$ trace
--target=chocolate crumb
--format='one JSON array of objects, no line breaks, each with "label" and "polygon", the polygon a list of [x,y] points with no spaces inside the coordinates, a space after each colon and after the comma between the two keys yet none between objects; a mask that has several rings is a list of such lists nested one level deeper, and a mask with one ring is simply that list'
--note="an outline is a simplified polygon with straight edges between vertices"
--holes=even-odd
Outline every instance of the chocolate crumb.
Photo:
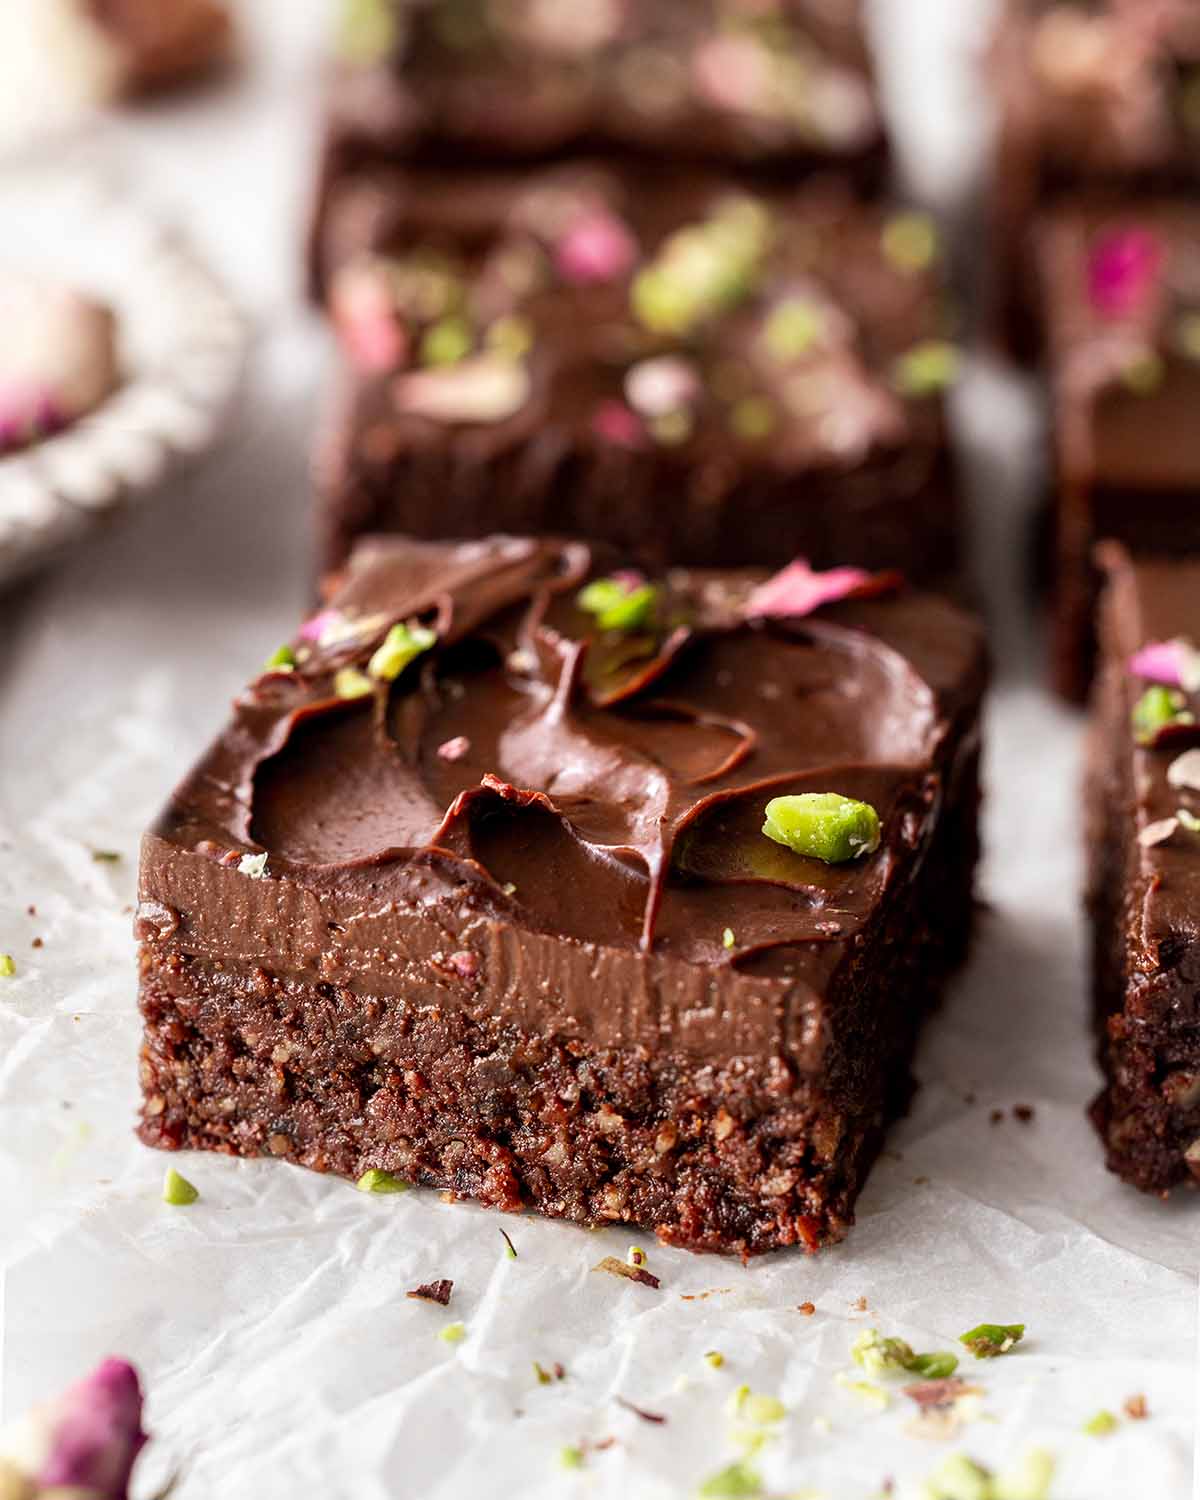
[{"label": "chocolate crumb", "polygon": [[564,1379],[566,1373],[565,1368],[561,1363],[556,1361],[552,1367],[552,1374],[556,1380],[560,1380]]},{"label": "chocolate crumb", "polygon": [[851,1305],[852,1311],[864,1312],[868,1310],[868,1303],[865,1296],[859,1296]]},{"label": "chocolate crumb", "polygon": [[996,1108],[991,1111],[989,1118],[990,1123],[994,1125],[1003,1121],[1004,1117],[1004,1109]]},{"label": "chocolate crumb", "polygon": [[612,1256],[606,1256],[592,1270],[603,1271],[609,1274],[640,1282],[655,1289],[660,1288],[660,1279],[642,1267],[632,1266]]},{"label": "chocolate crumb", "polygon": [[1013,1106],[1013,1115],[1020,1123],[1029,1123],[1034,1119],[1035,1111],[1032,1106],[1021,1104]]},{"label": "chocolate crumb", "polygon": [[604,1451],[615,1445],[616,1441],[615,1437],[611,1436],[607,1436],[604,1438],[596,1441],[591,1444],[594,1451]]},{"label": "chocolate crumb", "polygon": [[41,949],[44,945],[43,939],[40,936],[33,939],[31,945],[32,949]]},{"label": "chocolate crumb", "polygon": [[799,1304],[798,1311],[805,1316],[813,1316],[815,1313],[815,1304],[809,1300]]},{"label": "chocolate crumb", "polygon": [[1146,1420],[1150,1414],[1145,1394],[1138,1393],[1127,1397],[1123,1404],[1123,1411],[1130,1420]]},{"label": "chocolate crumb", "polygon": [[413,1299],[429,1301],[445,1307],[450,1303],[453,1281],[449,1279],[439,1279],[429,1283],[423,1284],[412,1290],[406,1292],[406,1297]]},{"label": "chocolate crumb", "polygon": [[664,1425],[668,1420],[665,1415],[649,1411],[638,1406],[618,1394],[614,1399],[618,1405],[631,1412],[645,1422],[656,1425]]},{"label": "chocolate crumb", "polygon": [[35,917],[37,913],[34,905],[30,904],[27,908],[27,915],[31,917]]},{"label": "chocolate crumb", "polygon": [[919,1175],[913,1179],[914,1185],[919,1186],[927,1185],[930,1181],[929,1177],[924,1175]]},{"label": "chocolate crumb", "polygon": [[973,1091],[969,1091],[963,1095],[963,1102],[969,1106],[973,1106],[977,1101],[977,1096]]}]

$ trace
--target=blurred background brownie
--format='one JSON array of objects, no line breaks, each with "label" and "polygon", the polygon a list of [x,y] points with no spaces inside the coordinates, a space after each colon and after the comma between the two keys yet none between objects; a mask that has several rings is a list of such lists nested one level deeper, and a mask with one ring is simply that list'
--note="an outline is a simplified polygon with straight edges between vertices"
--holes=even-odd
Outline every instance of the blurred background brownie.
[{"label": "blurred background brownie", "polygon": [[1035,231],[1035,259],[1051,399],[1053,503],[1055,507],[1056,682],[1069,697],[1082,697],[1090,671],[1095,583],[1090,554],[1095,540],[1111,536],[1139,553],[1175,556],[1200,552],[1200,284],[1200,204],[1148,199],[1117,206],[1103,201],[1065,202],[1040,220]]},{"label": "blurred background brownie", "polygon": [[86,95],[100,99],[149,93],[190,80],[226,61],[233,47],[233,28],[230,13],[222,0],[39,0],[37,16],[47,43],[64,74]]},{"label": "blurred background brownie", "polygon": [[339,593],[272,660],[236,703],[232,719],[143,842],[140,883],[143,1139],[150,1145],[277,1157],[355,1178],[384,1172],[513,1211],[525,1207],[585,1224],[629,1222],[691,1249],[748,1254],[796,1244],[811,1251],[842,1238],[887,1121],[907,1105],[916,1032],[970,938],[984,657],[979,623],[937,598],[898,591],[893,577],[793,566],[771,579],[727,570],[635,576],[583,543],[496,537],[464,544],[369,541],[354,555]]},{"label": "blurred background brownie", "polygon": [[1104,544],[1097,557],[1107,580],[1101,611],[1101,659],[1091,716],[1088,778],[1089,900],[1094,927],[1094,988],[1100,1062],[1108,1083],[1092,1108],[1113,1172],[1145,1191],[1163,1193],[1179,1182],[1200,1181],[1200,651],[1200,561],[1136,561],[1118,544]]},{"label": "blurred background brownie", "polygon": [[957,369],[954,326],[939,285],[937,236],[926,217],[862,207],[845,179],[816,179],[803,188],[749,194],[722,176],[647,164],[626,172],[574,163],[533,173],[472,175],[417,168],[364,171],[342,181],[332,197],[319,257],[345,366],[318,463],[324,563],[335,565],[361,531],[400,531],[421,536],[473,536],[495,529],[582,534],[606,540],[649,562],[778,564],[801,552],[817,563],[899,567],[916,578],[945,574],[954,564],[958,538],[957,489],[945,431],[943,396]]},{"label": "blurred background brownie", "polygon": [[998,131],[992,198],[992,241],[996,262],[996,330],[1020,357],[1036,353],[1036,333],[1026,292],[1031,221],[1039,209],[1065,196],[1101,190],[1120,202],[1134,196],[1177,192],[1194,200],[1200,188],[1200,8],[1191,0],[1099,0],[1086,4],[1025,0],[1006,0],[987,59]]}]

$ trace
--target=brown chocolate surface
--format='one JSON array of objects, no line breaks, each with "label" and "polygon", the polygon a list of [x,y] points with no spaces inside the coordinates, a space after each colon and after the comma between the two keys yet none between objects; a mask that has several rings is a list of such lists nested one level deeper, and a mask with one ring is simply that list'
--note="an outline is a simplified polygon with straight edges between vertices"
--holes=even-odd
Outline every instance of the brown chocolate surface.
[{"label": "brown chocolate surface", "polygon": [[[1102,663],[1093,706],[1089,779],[1091,870],[1088,896],[1095,926],[1095,994],[1101,1061],[1109,1082],[1093,1108],[1114,1171],[1141,1188],[1158,1192],[1196,1176],[1200,1163],[1193,1144],[1200,1140],[1200,837],[1178,815],[1200,814],[1200,792],[1178,782],[1178,757],[1200,744],[1196,723],[1179,725],[1159,745],[1138,745],[1130,720],[1134,707],[1151,682],[1131,667],[1131,656],[1150,643],[1200,638],[1200,566],[1193,562],[1133,561],[1121,547],[1106,543],[1098,556],[1107,580],[1102,616]],[[1194,718],[1200,717],[1200,693],[1183,690]]]},{"label": "brown chocolate surface", "polygon": [[573,531],[674,561],[779,564],[803,548],[822,563],[896,564],[929,577],[947,569],[955,553],[955,489],[944,433],[942,387],[953,372],[953,317],[940,297],[937,241],[926,219],[862,208],[841,179],[823,179],[799,191],[749,194],[712,175],[657,169],[637,173],[577,164],[540,173],[481,178],[427,171],[362,174],[341,184],[328,215],[322,260],[349,367],[320,462],[328,559],[337,562],[357,529],[398,530],[424,535],[470,535],[500,529]]},{"label": "brown chocolate surface", "polygon": [[[750,578],[676,573],[662,595],[663,627],[647,637],[593,636],[573,599],[592,562],[585,546],[500,539],[455,547],[374,545],[362,550],[335,602],[330,630],[345,640],[297,643],[298,669],[261,676],[238,703],[232,724],[177,793],[143,849],[140,924],[192,956],[262,963],[278,974],[327,980],[357,991],[446,999],[486,1015],[552,1023],[606,1042],[653,1044],[662,1034],[695,1055],[783,1050],[804,1068],[818,1068],[829,1040],[820,997],[895,889],[909,880],[937,818],[949,756],[962,750],[948,728],[973,715],[981,683],[980,633],[950,606],[917,595],[839,604],[814,619],[747,623],[738,615]],[[880,850],[848,865],[831,866],[793,854],[759,832],[767,798],[800,790],[834,790],[875,804],[885,827]],[[394,621],[433,623],[439,642],[389,690],[346,702],[334,695],[334,672],[365,664]],[[238,871],[243,855],[266,854],[263,879]]]},{"label": "brown chocolate surface", "polygon": [[580,150],[617,149],[679,157],[750,161],[851,158],[879,150],[881,129],[858,0],[769,0],[726,6],[711,0],[578,0],[567,6],[548,0],[449,0],[359,0],[347,8],[333,99],[332,136],[388,155],[491,159],[540,158]]}]

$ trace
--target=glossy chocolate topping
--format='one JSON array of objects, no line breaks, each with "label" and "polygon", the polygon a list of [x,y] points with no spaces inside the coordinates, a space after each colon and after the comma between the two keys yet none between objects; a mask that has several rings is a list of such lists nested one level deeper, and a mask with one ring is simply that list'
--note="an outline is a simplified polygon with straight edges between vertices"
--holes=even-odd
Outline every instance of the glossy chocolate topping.
[{"label": "glossy chocolate topping", "polygon": [[[965,753],[983,676],[979,628],[947,603],[907,593],[836,603],[805,619],[749,619],[744,606],[761,574],[676,572],[661,580],[651,616],[635,630],[599,632],[576,602],[582,584],[613,569],[585,544],[506,538],[454,545],[372,541],[359,548],[332,603],[294,642],[295,670],[261,675],[236,704],[232,722],[177,793],[143,848],[141,931],[194,956],[256,962],[278,974],[323,978],[361,993],[394,993],[647,1046],[665,1032],[691,1052],[787,1049],[801,1067],[822,1052],[821,997],[835,971],[868,940],[872,918],[914,874],[932,830],[955,753]],[[767,799],[803,791],[835,791],[873,804],[883,824],[876,852],[840,866],[802,857],[760,833]],[[364,696],[344,698],[396,622],[417,622],[436,631],[437,644]]]},{"label": "glossy chocolate topping", "polygon": [[[1111,591],[1107,613],[1111,647],[1124,665],[1124,698],[1128,715],[1150,684],[1129,667],[1129,659],[1149,643],[1183,639],[1200,645],[1200,563],[1131,558],[1116,544],[1103,544],[1097,551]],[[1131,840],[1134,863],[1129,913],[1136,951],[1134,966],[1148,969],[1170,964],[1176,945],[1200,941],[1200,835],[1181,826],[1161,841],[1148,844],[1139,837]],[[1169,769],[1183,753],[1200,745],[1200,692],[1185,693],[1194,722],[1171,730],[1156,746],[1136,746],[1131,727],[1133,805],[1125,810],[1138,835],[1177,816],[1180,809],[1200,817],[1200,790],[1171,784]]]}]

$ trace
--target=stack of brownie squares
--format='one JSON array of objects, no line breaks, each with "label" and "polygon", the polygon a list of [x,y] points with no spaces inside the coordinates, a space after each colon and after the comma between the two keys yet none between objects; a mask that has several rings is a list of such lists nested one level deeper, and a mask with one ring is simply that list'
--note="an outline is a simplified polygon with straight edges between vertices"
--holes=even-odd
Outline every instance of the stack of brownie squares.
[{"label": "stack of brownie squares", "polygon": [[273,656],[144,842],[141,882],[143,1139],[158,1146],[277,1156],[384,1191],[402,1181],[589,1224],[627,1221],[689,1248],[746,1254],[841,1239],[888,1121],[907,1105],[916,1035],[970,935],[985,648],[977,621],[921,586],[954,570],[959,514],[943,405],[957,360],[931,223],[882,200],[889,155],[857,0],[442,0],[358,0],[348,6],[331,91],[311,252],[312,285],[337,334],[341,371],[319,458],[323,607]]},{"label": "stack of brownie squares", "polygon": [[1088,785],[1089,901],[1094,923],[1094,990],[1099,1056],[1108,1083],[1093,1109],[1114,1172],[1154,1193],[1200,1177],[1200,689],[1200,228],[1200,8],[1186,0],[1106,0],[1086,5],[1013,0],[1003,10],[990,60],[998,105],[999,143],[992,226],[1000,251],[1000,299],[1011,349],[1041,361],[1050,404],[1050,467],[1055,546],[1054,677],[1063,695],[1082,700],[1093,680]]}]

